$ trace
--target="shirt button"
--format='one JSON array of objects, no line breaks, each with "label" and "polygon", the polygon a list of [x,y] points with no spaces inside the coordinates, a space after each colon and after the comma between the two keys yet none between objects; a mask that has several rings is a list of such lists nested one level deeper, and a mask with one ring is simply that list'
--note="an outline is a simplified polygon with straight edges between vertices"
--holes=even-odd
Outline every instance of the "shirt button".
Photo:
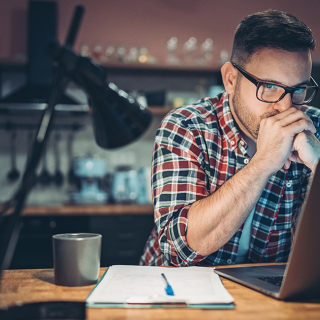
[{"label": "shirt button", "polygon": [[249,163],[249,159],[245,158],[247,159],[244,159],[244,163],[247,164]]},{"label": "shirt button", "polygon": [[290,188],[292,185],[292,183],[291,182],[287,182],[286,185],[286,187]]},{"label": "shirt button", "polygon": [[233,141],[231,141],[231,145],[234,145],[236,143]]},{"label": "shirt button", "polygon": [[240,144],[243,145],[245,144],[243,140],[240,140]]},{"label": "shirt button", "polygon": [[230,259],[228,259],[227,262],[227,264],[232,264],[232,260]]}]

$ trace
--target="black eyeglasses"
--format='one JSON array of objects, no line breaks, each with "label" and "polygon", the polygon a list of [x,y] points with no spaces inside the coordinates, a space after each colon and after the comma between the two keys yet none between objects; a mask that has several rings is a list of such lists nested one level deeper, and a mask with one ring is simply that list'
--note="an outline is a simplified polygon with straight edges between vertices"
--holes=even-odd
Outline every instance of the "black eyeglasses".
[{"label": "black eyeglasses", "polygon": [[236,64],[231,62],[236,69],[251,82],[256,86],[256,95],[257,99],[263,102],[270,103],[274,103],[278,102],[284,98],[287,93],[290,93],[291,97],[292,103],[296,105],[301,105],[306,104],[312,101],[318,91],[319,87],[313,78],[311,77],[312,84],[309,86],[304,86],[290,87],[260,80],[244,70]]}]

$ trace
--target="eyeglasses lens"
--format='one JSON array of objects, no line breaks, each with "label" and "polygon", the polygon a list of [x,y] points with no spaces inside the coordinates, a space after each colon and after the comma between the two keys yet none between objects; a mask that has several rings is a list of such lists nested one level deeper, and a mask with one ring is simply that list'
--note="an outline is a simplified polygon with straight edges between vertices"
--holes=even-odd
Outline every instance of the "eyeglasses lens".
[{"label": "eyeglasses lens", "polygon": [[314,96],[316,92],[315,88],[309,87],[308,88],[303,89],[295,91],[292,96],[292,102],[297,104],[301,104],[309,102]]},{"label": "eyeglasses lens", "polygon": [[[285,89],[281,87],[274,84],[266,83],[261,83],[257,91],[257,96],[260,100],[268,102],[276,102],[282,97],[285,92]],[[314,96],[316,91],[316,89],[312,87],[307,87],[303,88],[300,88],[294,91],[292,95],[292,103],[297,104],[301,104],[309,102]]]},{"label": "eyeglasses lens", "polygon": [[257,95],[260,100],[268,102],[274,102],[280,99],[280,98],[283,94],[285,91],[283,88],[276,85],[265,83],[261,83],[258,89]]}]

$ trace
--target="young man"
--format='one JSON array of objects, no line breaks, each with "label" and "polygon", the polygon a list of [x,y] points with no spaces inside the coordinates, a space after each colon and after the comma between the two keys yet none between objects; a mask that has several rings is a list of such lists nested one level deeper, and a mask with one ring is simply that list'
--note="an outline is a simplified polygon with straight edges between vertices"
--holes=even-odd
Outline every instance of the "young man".
[{"label": "young man", "polygon": [[306,106],[317,92],[318,87],[311,76],[311,52],[315,47],[315,41],[309,28],[293,16],[282,12],[269,10],[251,15],[242,21],[236,30],[231,61],[226,63],[221,69],[225,92],[214,99],[206,98],[194,105],[180,108],[167,115],[161,124],[156,136],[153,158],[152,182],[155,213],[155,226],[147,243],[139,264],[185,266],[207,264],[224,264],[266,262],[283,262],[288,259],[297,218],[304,199],[309,179],[320,157],[320,110]]}]

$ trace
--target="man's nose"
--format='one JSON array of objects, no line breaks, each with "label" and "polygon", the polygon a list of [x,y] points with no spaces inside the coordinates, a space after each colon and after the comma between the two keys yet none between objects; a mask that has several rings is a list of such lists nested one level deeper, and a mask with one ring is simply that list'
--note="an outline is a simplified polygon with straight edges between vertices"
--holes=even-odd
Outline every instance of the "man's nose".
[{"label": "man's nose", "polygon": [[282,112],[285,111],[293,106],[292,102],[292,98],[290,93],[287,93],[280,101],[274,104],[274,109],[280,111],[278,112]]}]

